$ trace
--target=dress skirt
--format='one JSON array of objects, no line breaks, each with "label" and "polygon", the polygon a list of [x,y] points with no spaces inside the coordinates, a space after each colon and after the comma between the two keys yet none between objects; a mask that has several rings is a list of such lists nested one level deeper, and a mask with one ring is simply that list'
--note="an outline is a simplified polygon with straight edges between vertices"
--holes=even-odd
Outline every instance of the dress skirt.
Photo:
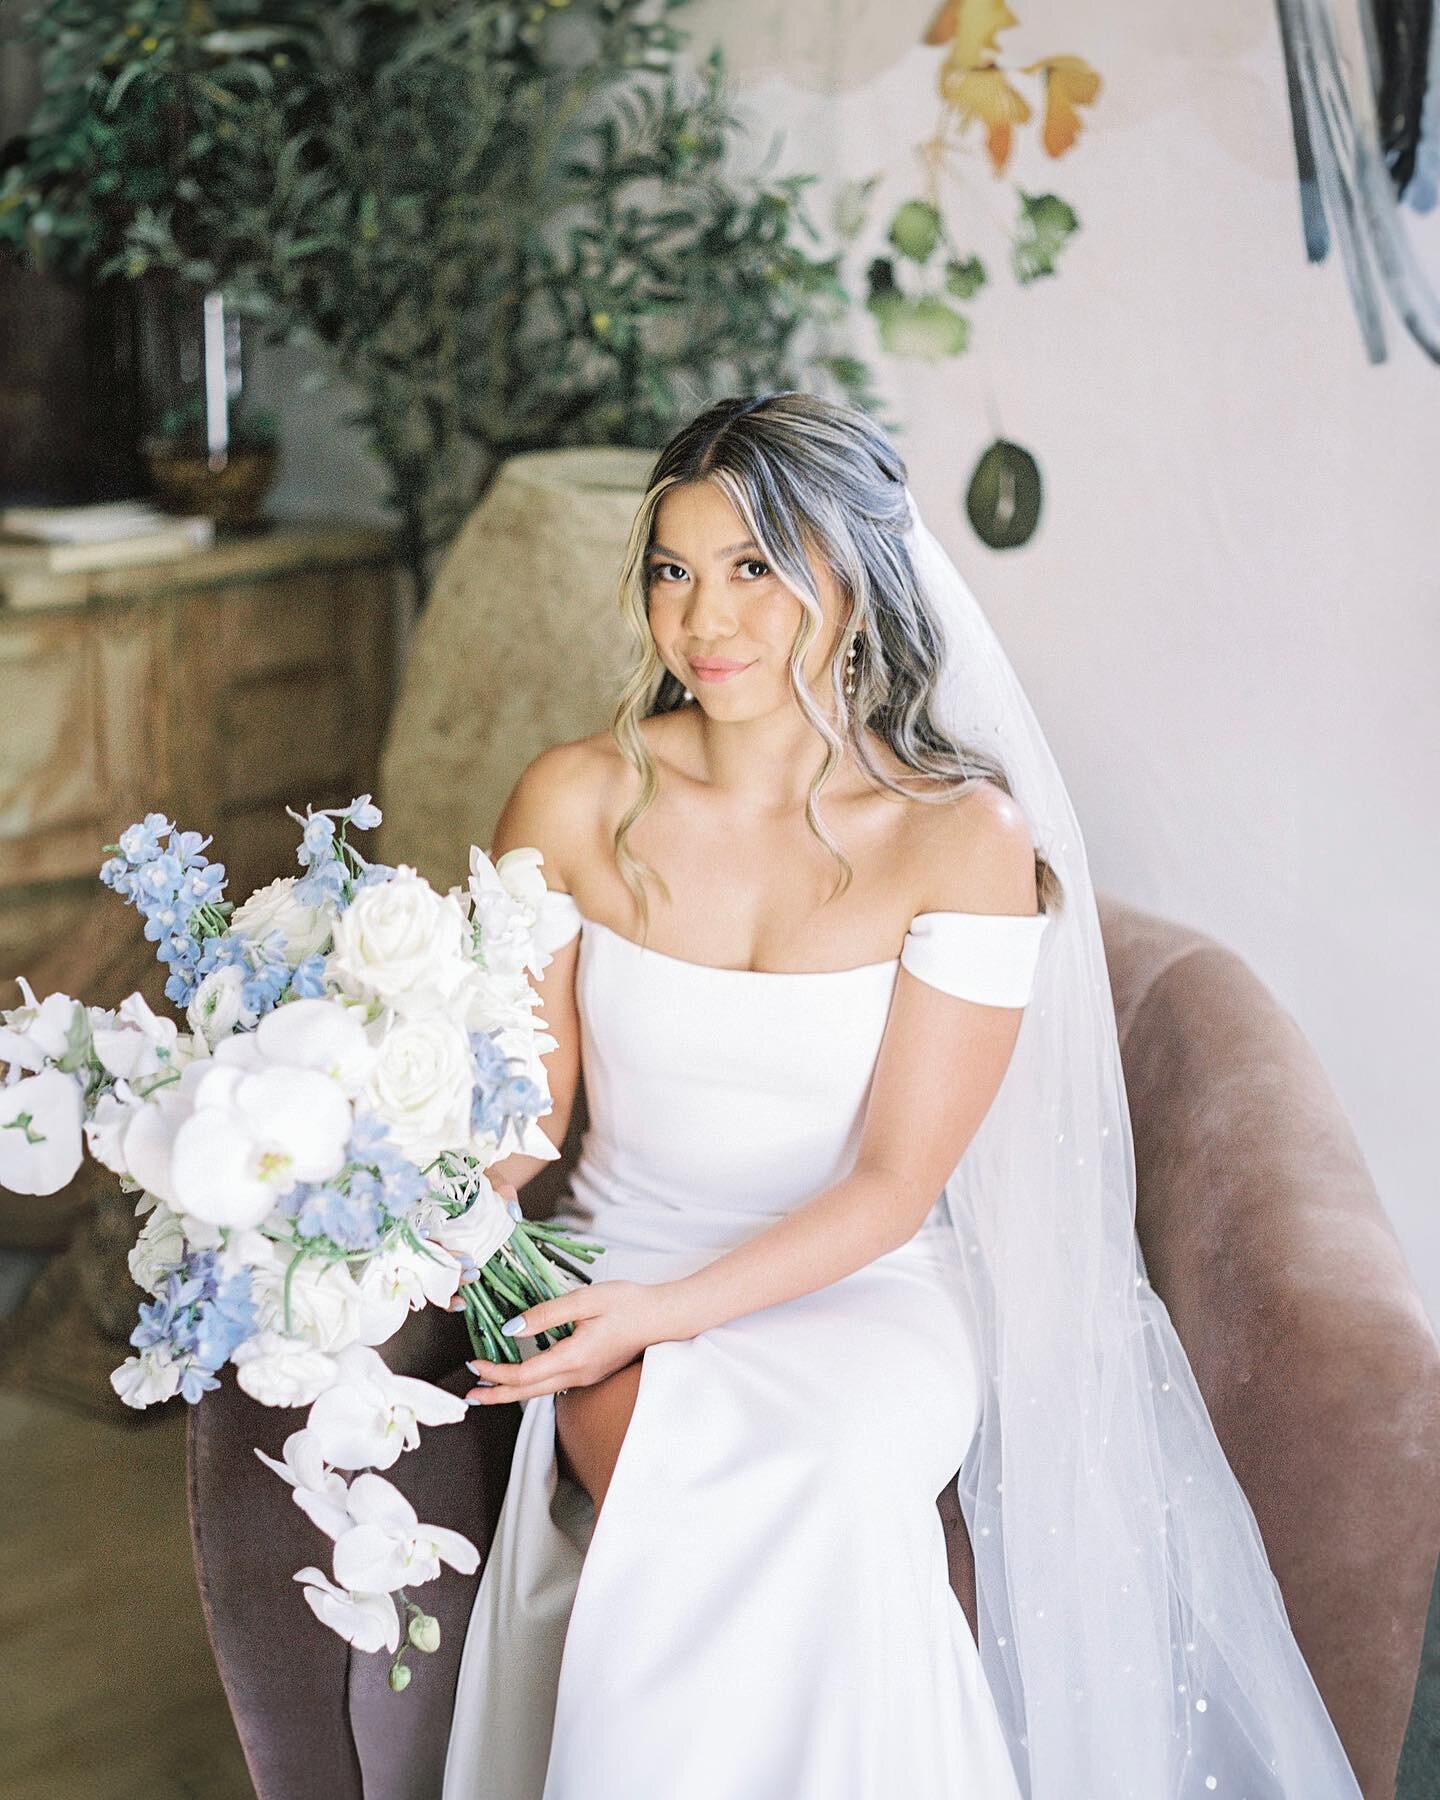
[{"label": "dress skirt", "polygon": [[[1020,1796],[971,1628],[949,1584],[944,1531],[936,1500],[957,1474],[980,1420],[980,1363],[959,1245],[942,1225],[831,1285],[645,1350],[635,1407],[597,1524],[587,1494],[557,1471],[554,1396],[525,1401],[509,1486],[475,1601],[459,1674],[442,1800],[1003,1800]],[[593,1279],[667,1280],[701,1267],[711,1255],[645,1244],[611,1245],[591,1267]]]}]

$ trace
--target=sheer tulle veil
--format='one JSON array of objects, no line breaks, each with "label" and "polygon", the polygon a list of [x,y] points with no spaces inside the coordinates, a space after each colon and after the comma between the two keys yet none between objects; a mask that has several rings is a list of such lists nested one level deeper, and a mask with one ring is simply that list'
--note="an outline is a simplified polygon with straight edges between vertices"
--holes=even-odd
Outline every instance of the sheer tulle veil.
[{"label": "sheer tulle veil", "polygon": [[1111,991],[1085,847],[1066,787],[1016,675],[965,579],[921,517],[909,488],[911,556],[946,639],[933,715],[956,739],[991,751],[1002,763],[1039,848],[1063,882],[1064,903],[1048,928],[1012,1060],[995,1100],[945,1190],[979,1325],[985,1383],[981,1422],[957,1481],[976,1564],[980,1652],[1026,1800],[1334,1800],[1361,1792],[1296,1641],[1251,1508],[1225,1457],[1167,1310],[1148,1280],[1135,1233],[1135,1164]]}]

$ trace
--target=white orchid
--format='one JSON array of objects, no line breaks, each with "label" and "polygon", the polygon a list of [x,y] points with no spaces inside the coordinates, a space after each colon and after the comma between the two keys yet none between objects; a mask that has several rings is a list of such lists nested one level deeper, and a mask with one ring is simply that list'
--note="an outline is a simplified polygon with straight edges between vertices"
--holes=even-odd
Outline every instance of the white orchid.
[{"label": "white orchid", "polygon": [[400,864],[387,880],[364,887],[336,919],[326,975],[348,993],[380,1005],[401,1016],[415,1018],[437,1011],[460,1014],[478,971],[469,954],[471,930],[462,906],[449,894],[439,895],[411,866]]},{"label": "white orchid", "polygon": [[479,1552],[461,1533],[448,1528],[421,1524],[412,1505],[393,1484],[376,1474],[362,1473],[349,1484],[348,1509],[355,1525],[336,1540],[333,1561],[336,1580],[348,1590],[374,1592],[420,1585],[439,1576],[442,1562],[467,1575],[478,1567]]},{"label": "white orchid", "polygon": [[422,1380],[395,1374],[372,1347],[356,1344],[336,1355],[336,1380],[312,1405],[307,1426],[326,1462],[343,1470],[393,1466],[404,1450],[418,1446],[420,1426],[457,1422],[468,1413],[464,1400]]},{"label": "white orchid", "polygon": [[322,1182],[342,1169],[352,1125],[351,1107],[339,1085],[317,1070],[272,1065],[247,1073],[227,1063],[214,1063],[194,1086],[192,1110],[175,1131],[170,1153],[170,1187],[176,1209],[219,1225],[256,1226],[298,1182]]},{"label": "white orchid", "polygon": [[14,1192],[35,1195],[55,1193],[74,1177],[82,1161],[84,1106],[82,1088],[75,1078],[54,1068],[47,1068],[0,1088],[0,1184]]},{"label": "white orchid", "polygon": [[241,1389],[264,1406],[303,1406],[312,1403],[336,1379],[335,1359],[304,1342],[273,1331],[261,1331],[238,1346],[230,1357],[237,1370],[236,1380]]},{"label": "white orchid", "polygon": [[376,1652],[382,1647],[393,1652],[399,1644],[400,1620],[396,1604],[388,1592],[351,1592],[337,1586],[319,1569],[312,1566],[298,1570],[293,1579],[304,1583],[305,1598],[318,1619],[361,1651]]},{"label": "white orchid", "polygon": [[282,1451],[283,1461],[278,1461],[256,1447],[255,1454],[292,1487],[294,1500],[318,1528],[334,1539],[353,1524],[347,1506],[347,1484],[341,1476],[326,1466],[314,1435],[305,1427],[287,1436]]},{"label": "white orchid", "polygon": [[386,1342],[400,1328],[409,1312],[430,1304],[445,1307],[461,1285],[463,1271],[460,1262],[446,1250],[427,1238],[425,1250],[416,1250],[404,1238],[399,1238],[367,1260],[356,1281],[361,1295],[361,1316],[357,1336],[359,1342],[370,1346]]},{"label": "white orchid", "polygon": [[254,1046],[259,1058],[283,1066],[315,1070],[329,1076],[349,1099],[359,1093],[375,1062],[377,1051],[366,1031],[361,1009],[337,999],[309,998],[291,1001],[269,1013],[261,1020],[254,1035]]}]

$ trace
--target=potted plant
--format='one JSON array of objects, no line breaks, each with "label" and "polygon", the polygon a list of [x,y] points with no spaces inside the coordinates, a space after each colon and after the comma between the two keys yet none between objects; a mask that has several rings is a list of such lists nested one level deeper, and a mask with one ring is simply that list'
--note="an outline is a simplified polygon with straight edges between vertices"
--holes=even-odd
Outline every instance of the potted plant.
[{"label": "potted plant", "polygon": [[121,15],[108,0],[39,0],[24,29],[41,51],[45,95],[22,161],[0,181],[0,233],[38,259],[76,258],[104,278],[168,270],[313,358],[316,384],[342,378],[357,399],[346,421],[360,425],[387,471],[405,551],[423,592],[435,561],[504,459],[519,451],[594,444],[647,447],[722,393],[771,385],[828,388],[875,408],[868,369],[837,339],[851,299],[804,206],[805,175],[732,174],[729,153],[742,123],[730,109],[718,50],[697,68],[685,61],[678,0],[336,0],[325,6],[270,0],[259,19],[252,0],[129,0]]}]

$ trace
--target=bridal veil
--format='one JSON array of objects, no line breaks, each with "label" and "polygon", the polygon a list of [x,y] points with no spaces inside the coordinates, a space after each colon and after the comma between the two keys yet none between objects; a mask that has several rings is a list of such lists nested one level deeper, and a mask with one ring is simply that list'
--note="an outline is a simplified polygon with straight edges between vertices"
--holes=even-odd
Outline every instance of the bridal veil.
[{"label": "bridal veil", "polygon": [[1135,1230],[1135,1163],[1111,991],[1086,851],[1066,787],[1018,679],[972,591],[923,519],[907,486],[914,570],[946,637],[933,717],[960,742],[985,750],[1001,762],[1037,845],[1063,883],[1063,905],[1045,933],[1031,999],[1000,1091],[945,1190],[979,1325],[986,1379],[981,1422],[957,1481],[975,1557],[981,1656],[1026,1800],[1349,1800],[1361,1791],[1296,1641],[1250,1505],[1226,1459],[1167,1309],[1148,1280]]}]

